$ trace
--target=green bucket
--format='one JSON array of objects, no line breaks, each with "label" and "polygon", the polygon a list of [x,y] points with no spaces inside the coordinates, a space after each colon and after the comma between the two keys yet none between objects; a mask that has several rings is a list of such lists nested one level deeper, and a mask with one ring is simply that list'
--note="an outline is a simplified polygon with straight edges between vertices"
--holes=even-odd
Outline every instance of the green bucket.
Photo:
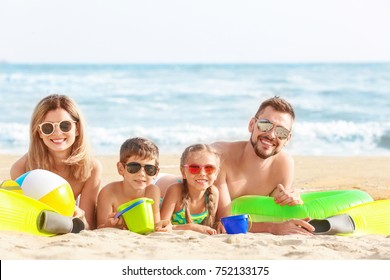
[{"label": "green bucket", "polygon": [[152,208],[153,200],[149,198],[143,197],[141,198],[135,199],[123,204],[118,207],[118,214],[114,217],[118,217],[122,215],[127,226],[130,231],[141,234],[146,234],[154,231],[154,217]]}]

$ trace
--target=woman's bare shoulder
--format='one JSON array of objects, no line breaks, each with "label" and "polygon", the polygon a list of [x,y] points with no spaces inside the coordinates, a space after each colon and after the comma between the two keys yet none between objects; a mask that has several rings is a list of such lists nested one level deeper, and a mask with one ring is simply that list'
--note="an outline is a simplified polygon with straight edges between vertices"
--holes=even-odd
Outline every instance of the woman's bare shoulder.
[{"label": "woman's bare shoulder", "polygon": [[95,158],[93,158],[92,161],[92,168],[98,171],[102,171],[103,167],[103,166],[100,160],[99,160]]}]

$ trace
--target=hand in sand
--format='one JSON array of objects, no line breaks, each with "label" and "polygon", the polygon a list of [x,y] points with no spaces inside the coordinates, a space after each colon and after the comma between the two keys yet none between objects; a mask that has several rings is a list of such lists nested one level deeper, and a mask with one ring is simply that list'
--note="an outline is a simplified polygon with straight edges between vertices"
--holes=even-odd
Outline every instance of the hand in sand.
[{"label": "hand in sand", "polygon": [[199,224],[189,223],[190,224],[172,226],[175,230],[175,228],[178,229],[190,230],[198,232],[204,234],[213,235],[217,234],[217,231],[211,227]]},{"label": "hand in sand", "polygon": [[105,224],[102,224],[98,226],[98,229],[106,227],[112,227],[120,229],[126,229],[126,226],[124,221],[122,217],[122,216],[115,218],[115,215],[118,213],[112,212],[114,213],[110,213],[108,216]]},{"label": "hand in sand", "polygon": [[226,234],[226,231],[222,223],[223,222],[218,221],[220,222],[217,222],[216,229],[217,233],[220,234]]},{"label": "hand in sand", "polygon": [[86,219],[85,215],[85,211],[80,208],[76,205],[75,207],[75,211],[74,212],[73,217],[78,218],[84,223],[85,227],[85,229],[89,229],[89,225]]},{"label": "hand in sand", "polygon": [[214,229],[208,226],[196,224],[194,224],[194,229],[192,230],[205,234],[213,235],[217,234],[217,231]]},{"label": "hand in sand", "polygon": [[310,218],[306,218],[301,220],[296,219],[292,219],[281,223],[275,223],[272,230],[272,233],[276,235],[300,234],[312,236],[314,234],[312,233],[315,229],[315,228],[307,222],[311,219]]},{"label": "hand in sand", "polygon": [[282,184],[278,184],[276,188],[274,190],[271,195],[273,196],[276,203],[282,206],[285,205],[289,205],[291,206],[296,205],[303,204],[303,202],[299,194],[296,190],[292,189],[285,189],[283,185]]},{"label": "hand in sand", "polygon": [[172,231],[173,226],[170,220],[162,220],[155,224],[155,231],[160,232],[165,232]]}]

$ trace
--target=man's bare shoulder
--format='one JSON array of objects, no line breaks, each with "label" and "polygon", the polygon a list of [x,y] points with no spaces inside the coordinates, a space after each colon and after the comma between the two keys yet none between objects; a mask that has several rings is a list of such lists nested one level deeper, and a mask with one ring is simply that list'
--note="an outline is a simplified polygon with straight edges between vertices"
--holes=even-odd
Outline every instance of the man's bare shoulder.
[{"label": "man's bare shoulder", "polygon": [[221,162],[221,168],[220,175],[222,175],[231,172],[229,171],[233,169],[235,170],[240,163],[241,160],[243,156],[243,154],[245,150],[245,145],[248,143],[245,141],[239,141],[235,142],[217,142],[213,144],[213,145],[217,151],[220,156]]},{"label": "man's bare shoulder", "polygon": [[274,159],[274,164],[283,165],[293,165],[294,163],[293,157],[288,153],[284,151],[282,151],[276,155]]},{"label": "man's bare shoulder", "polygon": [[282,151],[273,157],[272,163],[270,166],[269,173],[271,177],[282,179],[283,178],[288,178],[289,175],[293,176],[294,168],[294,161],[292,156],[286,152]]},{"label": "man's bare shoulder", "polygon": [[238,153],[239,154],[244,151],[245,146],[247,143],[247,141],[224,142],[222,142],[222,141],[220,142],[216,142],[212,144],[211,144],[217,151],[221,156],[222,157],[228,157],[233,155],[236,159]]}]

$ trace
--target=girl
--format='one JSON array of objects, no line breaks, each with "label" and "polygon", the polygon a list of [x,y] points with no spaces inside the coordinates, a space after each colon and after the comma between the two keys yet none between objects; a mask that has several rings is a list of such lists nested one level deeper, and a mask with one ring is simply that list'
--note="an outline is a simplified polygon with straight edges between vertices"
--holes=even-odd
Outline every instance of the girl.
[{"label": "girl", "polygon": [[69,96],[53,94],[43,98],[37,105],[32,115],[30,126],[30,143],[28,152],[12,165],[10,172],[11,179],[15,179],[30,170],[37,169],[44,169],[55,173],[64,178],[70,185],[74,193],[75,199],[80,196],[79,208],[77,207],[74,215],[82,218],[86,224],[86,228],[93,229],[95,226],[95,208],[98,193],[101,181],[102,169],[100,162],[92,158],[90,152],[85,133],[85,122],[83,117],[75,102]]},{"label": "girl", "polygon": [[220,161],[218,155],[211,146],[203,144],[196,144],[186,148],[181,157],[180,168],[183,178],[182,182],[170,186],[167,190],[161,208],[161,219],[170,219],[173,225],[172,229],[181,230],[191,230],[207,234],[216,234],[215,225],[215,218],[218,204],[219,194],[214,182],[218,174]]}]

